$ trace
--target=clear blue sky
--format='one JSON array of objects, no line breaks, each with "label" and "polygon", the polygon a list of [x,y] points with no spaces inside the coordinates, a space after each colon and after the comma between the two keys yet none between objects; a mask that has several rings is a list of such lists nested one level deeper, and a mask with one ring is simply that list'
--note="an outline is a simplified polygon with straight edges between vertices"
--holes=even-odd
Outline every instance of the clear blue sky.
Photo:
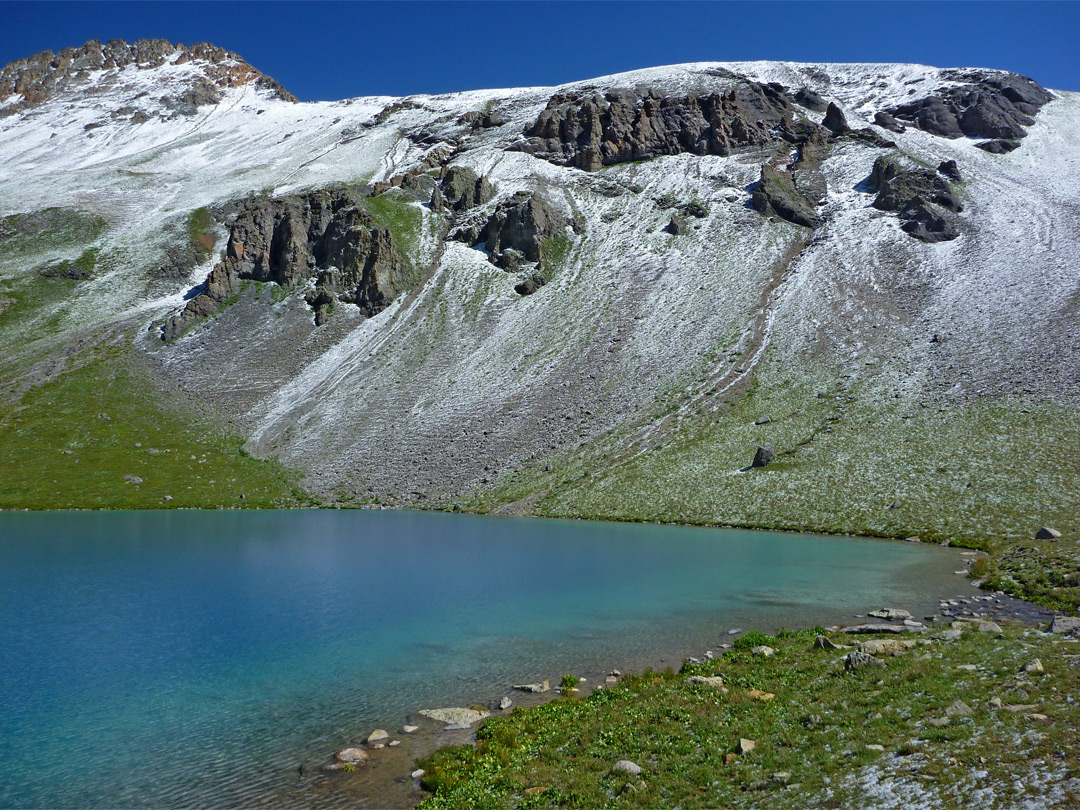
[{"label": "clear blue sky", "polygon": [[630,69],[682,62],[763,59],[848,62],[857,61],[919,62],[939,66],[984,66],[1018,71],[1056,89],[1080,90],[1080,3],[1074,2],[867,2],[482,2],[460,3],[424,2],[156,2],[0,2],[0,64],[47,49],[55,50],[94,39],[157,37],[188,43],[205,40],[237,52],[304,100],[344,98],[357,95],[433,93],[482,88],[556,84]]}]

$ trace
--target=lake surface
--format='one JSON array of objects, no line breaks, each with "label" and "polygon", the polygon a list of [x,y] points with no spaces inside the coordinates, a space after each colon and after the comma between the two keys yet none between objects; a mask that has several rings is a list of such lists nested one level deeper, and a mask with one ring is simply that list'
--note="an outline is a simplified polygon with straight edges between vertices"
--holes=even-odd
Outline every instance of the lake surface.
[{"label": "lake surface", "polygon": [[718,646],[731,627],[768,629],[853,621],[852,615],[880,605],[932,611],[938,598],[972,590],[959,576],[957,552],[933,546],[810,535],[531,519],[503,519],[437,513],[356,511],[218,512],[0,513],[0,807],[214,807],[258,804],[295,779],[299,762],[313,770],[335,750],[359,742],[373,727],[398,728],[421,708],[486,702],[508,693],[510,684],[611,667],[636,667]]}]

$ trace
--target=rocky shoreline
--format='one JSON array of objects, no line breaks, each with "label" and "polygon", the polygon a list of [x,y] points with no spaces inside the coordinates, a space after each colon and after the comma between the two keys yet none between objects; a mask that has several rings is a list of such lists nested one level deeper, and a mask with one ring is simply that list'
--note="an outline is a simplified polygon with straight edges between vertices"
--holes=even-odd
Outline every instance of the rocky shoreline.
[{"label": "rocky shoreline", "polygon": [[[485,719],[508,715],[516,709],[537,707],[561,696],[562,688],[553,682],[559,676],[553,672],[550,679],[508,686],[504,695],[463,707],[419,709],[407,724],[393,730],[374,729],[363,740],[330,753],[323,762],[303,767],[280,799],[287,803],[413,808],[429,795],[421,786],[425,772],[416,764],[441,749],[476,743],[476,731]],[[899,654],[921,642],[955,640],[966,630],[1001,635],[1003,626],[1030,626],[1050,623],[1056,615],[1051,611],[1000,592],[960,595],[940,599],[937,612],[916,616],[902,608],[876,608],[852,616],[853,623],[826,627],[827,633],[852,635],[851,644],[837,644],[820,635],[817,643],[825,649],[852,650],[845,657],[849,667],[857,668],[876,655]],[[719,633],[724,639],[692,656],[684,653],[656,660],[640,669],[665,669],[679,662],[683,667],[705,664],[734,647],[735,641],[753,630],[730,628]],[[587,697],[592,692],[618,685],[628,673],[613,668],[579,675],[574,697]],[[762,644],[752,649],[751,654],[768,657],[775,651]],[[882,639],[860,640],[863,634],[897,636],[897,640]]]}]

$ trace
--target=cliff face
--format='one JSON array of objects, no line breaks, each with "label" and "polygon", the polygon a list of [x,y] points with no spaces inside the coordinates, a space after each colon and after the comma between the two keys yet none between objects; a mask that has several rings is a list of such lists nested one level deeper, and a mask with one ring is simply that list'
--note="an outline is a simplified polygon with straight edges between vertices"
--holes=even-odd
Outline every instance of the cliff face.
[{"label": "cliff face", "polygon": [[[346,502],[469,504],[547,513],[895,532],[919,523],[931,502],[949,504],[935,525],[955,519],[973,532],[1006,531],[1035,497],[1002,476],[1065,438],[1080,401],[1078,300],[1080,101],[1009,73],[900,65],[695,64],[640,71],[560,87],[300,104],[232,53],[158,42],[96,44],[35,57],[4,68],[0,94],[0,366],[12,381],[79,340],[119,341],[153,363],[160,380],[215,408],[247,437],[247,450],[298,467],[310,491]],[[1069,471],[1047,483],[1063,510],[1080,489]],[[766,442],[776,454],[760,475],[739,473]]]}]

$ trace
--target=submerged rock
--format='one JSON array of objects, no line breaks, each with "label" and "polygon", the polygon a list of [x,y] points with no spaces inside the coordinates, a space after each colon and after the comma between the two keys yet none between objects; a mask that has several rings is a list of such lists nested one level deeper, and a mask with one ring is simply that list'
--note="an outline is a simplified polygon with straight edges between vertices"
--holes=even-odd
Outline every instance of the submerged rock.
[{"label": "submerged rock", "polygon": [[532,693],[543,693],[549,691],[550,685],[548,680],[544,680],[540,682],[525,684],[513,685],[513,688],[517,690]]},{"label": "submerged rock", "polygon": [[447,729],[465,729],[490,716],[490,712],[467,708],[442,708],[421,710],[419,714],[430,719],[447,724]]}]

